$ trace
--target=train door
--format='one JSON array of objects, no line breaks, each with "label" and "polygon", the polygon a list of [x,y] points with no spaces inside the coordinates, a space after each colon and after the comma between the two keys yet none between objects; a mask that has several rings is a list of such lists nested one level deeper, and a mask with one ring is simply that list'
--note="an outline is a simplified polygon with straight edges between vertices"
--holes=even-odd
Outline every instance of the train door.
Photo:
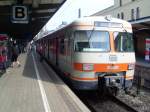
[{"label": "train door", "polygon": [[67,57],[66,58],[68,59],[66,59],[68,67],[68,70],[71,70],[72,66],[71,67],[72,63],[72,59],[73,47],[73,36],[72,31],[68,31],[66,35],[67,41],[67,50],[66,48],[67,53]]},{"label": "train door", "polygon": [[71,46],[70,47],[71,51],[70,49],[71,55],[71,61],[72,69],[74,69],[74,58],[73,60],[74,56],[74,32],[71,33],[70,42]]},{"label": "train door", "polygon": [[48,39],[45,39],[45,58],[48,58]]},{"label": "train door", "polygon": [[48,61],[50,59],[49,56],[50,51],[49,53],[50,47],[50,40],[49,39],[47,40],[48,44],[48,52],[47,50],[48,54],[47,53],[48,59],[47,57]]},{"label": "train door", "polygon": [[47,39],[46,43],[47,41],[47,46],[46,49],[47,53],[46,56],[48,60],[49,56],[49,39]]},{"label": "train door", "polygon": [[45,49],[45,53],[44,54],[46,59],[47,57],[47,50],[48,52],[47,48],[48,46],[47,39],[45,39],[45,43],[44,41],[45,45],[44,44]]},{"label": "train door", "polygon": [[56,38],[52,39],[52,56],[53,64],[56,65],[56,39],[54,39]]},{"label": "train door", "polygon": [[59,47],[58,42],[58,38],[55,38],[56,45],[54,46],[56,46],[55,51],[56,49],[56,66],[59,66],[58,63],[59,56],[58,58],[59,54]]}]

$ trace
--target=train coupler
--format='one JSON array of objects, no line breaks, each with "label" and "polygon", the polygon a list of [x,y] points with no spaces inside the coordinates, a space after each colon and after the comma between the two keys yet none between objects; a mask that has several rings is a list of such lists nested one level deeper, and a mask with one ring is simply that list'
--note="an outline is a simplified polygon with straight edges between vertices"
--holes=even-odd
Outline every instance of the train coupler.
[{"label": "train coupler", "polygon": [[109,76],[107,75],[105,76],[97,78],[100,80],[98,80],[99,84],[98,82],[99,86],[99,89],[102,91],[104,91],[110,94],[117,95],[122,88],[122,79],[120,77],[114,76]]}]

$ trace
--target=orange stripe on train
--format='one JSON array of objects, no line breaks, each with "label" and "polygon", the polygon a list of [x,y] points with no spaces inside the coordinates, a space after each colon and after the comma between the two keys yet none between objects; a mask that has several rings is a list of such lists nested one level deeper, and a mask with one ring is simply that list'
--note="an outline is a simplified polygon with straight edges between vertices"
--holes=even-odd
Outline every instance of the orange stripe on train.
[{"label": "orange stripe on train", "polygon": [[[71,79],[81,81],[97,81],[98,79],[98,77],[93,78],[89,78],[83,77],[85,78],[78,77],[70,76]],[[133,76],[126,76],[126,80],[132,80],[133,78]]]},{"label": "orange stripe on train", "polygon": [[79,80],[84,81],[94,81],[98,80],[98,77],[94,78],[88,78],[84,77],[84,78],[72,76],[69,77],[74,80],[78,80],[81,81]]},{"label": "orange stripe on train", "polygon": [[[128,70],[128,64],[124,63],[126,64],[93,64],[93,68],[95,68],[91,71],[96,72],[119,72]],[[74,69],[79,71],[83,71],[88,72],[84,70],[83,69],[83,63],[74,63]]]}]

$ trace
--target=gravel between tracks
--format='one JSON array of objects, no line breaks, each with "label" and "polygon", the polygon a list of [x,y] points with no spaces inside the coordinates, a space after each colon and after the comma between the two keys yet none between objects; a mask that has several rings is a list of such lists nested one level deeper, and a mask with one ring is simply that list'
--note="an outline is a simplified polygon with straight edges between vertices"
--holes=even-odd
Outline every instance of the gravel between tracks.
[{"label": "gravel between tracks", "polygon": [[136,94],[136,90],[135,87],[132,91],[132,94],[134,94],[134,95],[130,95],[122,93],[117,96],[117,98],[121,99],[122,101],[131,106],[139,112],[150,112],[150,91],[148,90],[149,91],[143,90],[141,90],[139,94],[139,95],[134,96]]}]

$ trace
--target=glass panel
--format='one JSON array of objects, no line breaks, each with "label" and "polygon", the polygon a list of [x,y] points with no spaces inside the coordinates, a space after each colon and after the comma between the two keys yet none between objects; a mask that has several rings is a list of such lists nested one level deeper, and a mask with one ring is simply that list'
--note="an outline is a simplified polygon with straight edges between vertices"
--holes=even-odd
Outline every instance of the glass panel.
[{"label": "glass panel", "polygon": [[75,34],[75,43],[74,45],[75,51],[79,52],[90,51],[90,52],[93,51],[108,51],[110,50],[109,39],[109,33],[107,32],[102,31],[98,31],[92,30],[94,31],[89,30],[91,31],[87,30],[89,31],[76,31]]},{"label": "glass panel", "polygon": [[132,34],[127,32],[114,32],[115,47],[115,50],[119,52],[133,52],[134,50],[133,45],[133,41]]}]

